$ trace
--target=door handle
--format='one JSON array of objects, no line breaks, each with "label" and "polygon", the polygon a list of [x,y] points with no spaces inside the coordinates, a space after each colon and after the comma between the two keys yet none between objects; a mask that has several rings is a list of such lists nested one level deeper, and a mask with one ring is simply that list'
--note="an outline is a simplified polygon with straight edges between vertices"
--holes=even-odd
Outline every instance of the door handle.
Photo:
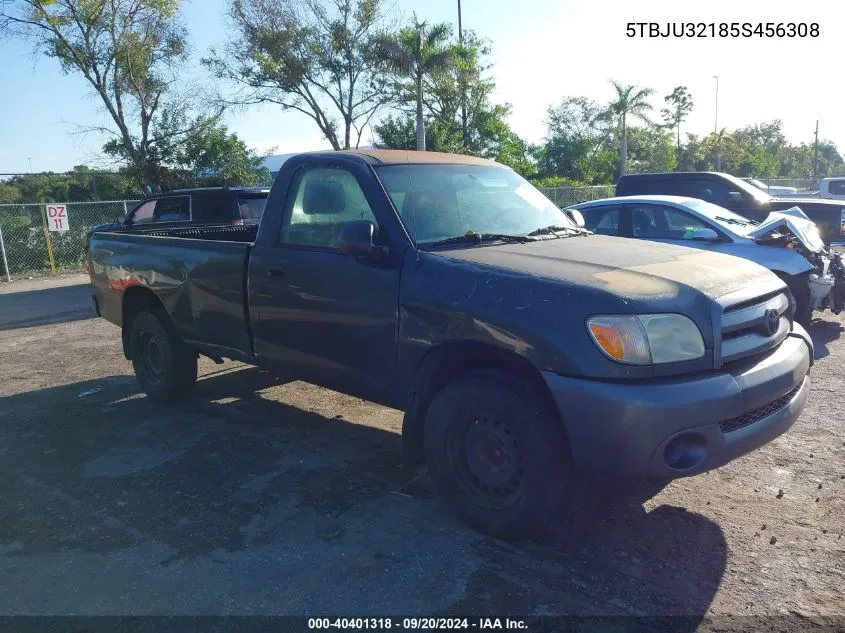
[{"label": "door handle", "polygon": [[283,277],[285,272],[280,269],[274,268],[270,268],[272,269],[268,269],[267,274],[268,277]]}]

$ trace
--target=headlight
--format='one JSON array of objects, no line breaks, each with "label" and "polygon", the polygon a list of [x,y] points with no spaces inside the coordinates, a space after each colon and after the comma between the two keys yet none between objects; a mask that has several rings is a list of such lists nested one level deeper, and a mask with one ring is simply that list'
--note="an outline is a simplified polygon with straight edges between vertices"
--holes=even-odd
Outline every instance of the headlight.
[{"label": "headlight", "polygon": [[703,339],[695,323],[686,316],[675,314],[648,314],[625,316],[598,316],[588,319],[587,328],[593,340],[602,352],[614,361],[627,364],[643,365],[667,363],[698,359],[704,356],[705,350]]}]

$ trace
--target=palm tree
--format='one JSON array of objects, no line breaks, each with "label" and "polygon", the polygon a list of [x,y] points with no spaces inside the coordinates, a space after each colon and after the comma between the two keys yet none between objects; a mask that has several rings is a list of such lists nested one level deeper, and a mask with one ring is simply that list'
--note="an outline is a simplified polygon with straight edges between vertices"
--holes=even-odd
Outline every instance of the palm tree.
[{"label": "palm tree", "polygon": [[620,147],[619,176],[624,175],[627,170],[627,124],[629,119],[638,119],[647,123],[649,122],[647,114],[652,108],[647,99],[654,94],[655,90],[648,88],[642,88],[632,85],[627,85],[611,80],[613,86],[616,92],[616,98],[608,105],[611,111],[618,119],[620,134]]},{"label": "palm tree", "polygon": [[448,24],[441,23],[430,26],[426,21],[420,22],[414,14],[413,24],[402,29],[397,35],[382,40],[381,52],[390,70],[410,81],[412,85],[403,87],[414,91],[416,102],[416,138],[417,150],[425,151],[425,122],[423,116],[423,81],[428,76],[446,70],[452,66],[455,49],[449,42],[451,30]]}]

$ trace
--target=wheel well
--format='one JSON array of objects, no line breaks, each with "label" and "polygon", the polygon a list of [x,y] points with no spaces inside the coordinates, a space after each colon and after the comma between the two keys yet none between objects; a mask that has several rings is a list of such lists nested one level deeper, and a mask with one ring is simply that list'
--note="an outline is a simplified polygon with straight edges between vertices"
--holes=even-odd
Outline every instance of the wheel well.
[{"label": "wheel well", "polygon": [[463,376],[480,371],[494,371],[514,378],[517,389],[522,393],[529,393],[534,397],[542,398],[551,412],[559,418],[553,398],[539,371],[531,362],[516,353],[483,343],[467,342],[454,342],[445,344],[430,351],[418,366],[411,389],[410,399],[403,420],[402,445],[402,460],[405,465],[417,465],[423,461],[423,438],[424,422],[429,404],[436,394],[447,384]]},{"label": "wheel well", "polygon": [[163,305],[155,293],[150,289],[143,287],[130,287],[124,294],[122,302],[122,336],[123,350],[125,358],[130,359],[130,339],[134,318],[144,310],[154,310],[160,308],[163,310]]}]

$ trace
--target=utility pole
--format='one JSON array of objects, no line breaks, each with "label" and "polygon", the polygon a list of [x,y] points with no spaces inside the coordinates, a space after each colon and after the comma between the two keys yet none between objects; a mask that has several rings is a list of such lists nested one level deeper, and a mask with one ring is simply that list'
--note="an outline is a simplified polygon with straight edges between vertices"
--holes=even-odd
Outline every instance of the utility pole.
[{"label": "utility pole", "polygon": [[[715,104],[714,127],[714,134],[718,134],[718,107],[719,85],[719,76],[712,76],[716,81]],[[720,136],[717,140],[716,171],[721,171],[721,140]]]},{"label": "utility pole", "polygon": [[812,177],[814,181],[817,179],[818,171],[817,173],[818,165],[818,138],[819,122],[817,117],[815,131],[814,149],[813,158],[813,164]]},{"label": "utility pole", "polygon": [[29,168],[30,174],[32,171],[31,157],[28,157]]},{"label": "utility pole", "polygon": [[714,130],[714,134],[718,134],[718,108],[719,86],[719,76],[712,76],[716,80],[715,103]]},{"label": "utility pole", "polygon": [[[459,68],[458,72],[459,86],[461,93],[461,113],[462,141],[465,149],[468,143],[467,132],[466,91],[461,75],[463,71]],[[458,8],[458,25],[459,45],[463,45],[461,0],[457,0]]]}]

